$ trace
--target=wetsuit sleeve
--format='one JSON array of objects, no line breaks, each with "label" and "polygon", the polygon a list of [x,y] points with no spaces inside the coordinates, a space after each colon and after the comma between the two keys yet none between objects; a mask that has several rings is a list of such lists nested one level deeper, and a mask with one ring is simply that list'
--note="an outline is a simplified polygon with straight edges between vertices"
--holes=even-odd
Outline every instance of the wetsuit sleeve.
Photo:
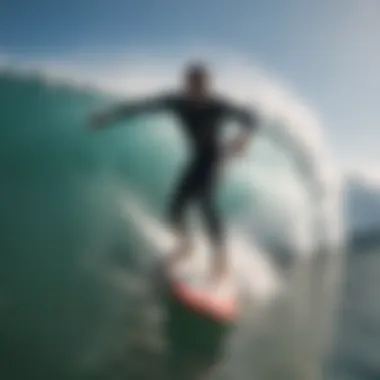
[{"label": "wetsuit sleeve", "polygon": [[258,125],[258,120],[257,115],[246,108],[237,106],[229,102],[224,101],[220,103],[221,109],[222,114],[226,117],[230,119],[236,120],[242,127],[248,131],[252,131],[252,132],[256,130]]},{"label": "wetsuit sleeve", "polygon": [[116,107],[111,111],[110,116],[111,120],[115,121],[131,117],[137,116],[141,114],[164,111],[171,111],[175,109],[177,104],[176,97],[171,95],[163,95],[155,97],[142,99],[137,101],[125,102]]}]

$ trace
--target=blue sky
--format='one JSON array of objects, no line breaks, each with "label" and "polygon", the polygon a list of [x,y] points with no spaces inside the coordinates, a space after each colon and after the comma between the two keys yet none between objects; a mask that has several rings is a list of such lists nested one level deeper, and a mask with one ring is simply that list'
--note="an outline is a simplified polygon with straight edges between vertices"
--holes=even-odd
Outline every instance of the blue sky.
[{"label": "blue sky", "polygon": [[353,165],[369,162],[380,166],[380,153],[378,146],[380,139],[380,76],[378,72],[380,65],[380,0],[260,0],[85,0],[33,0],[3,0],[0,6],[0,53],[11,55],[23,60],[32,59],[57,59],[87,52],[96,52],[106,55],[133,49],[173,52],[198,44],[226,48],[251,59],[288,83],[312,105],[323,121],[328,135],[341,161],[346,164]]}]

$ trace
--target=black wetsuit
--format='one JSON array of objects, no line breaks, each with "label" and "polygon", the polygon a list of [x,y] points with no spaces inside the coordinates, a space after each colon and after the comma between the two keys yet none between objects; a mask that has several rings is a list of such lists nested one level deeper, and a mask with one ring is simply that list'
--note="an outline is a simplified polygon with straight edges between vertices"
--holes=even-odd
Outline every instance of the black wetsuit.
[{"label": "black wetsuit", "polygon": [[217,170],[222,156],[222,151],[220,141],[222,124],[229,119],[234,119],[247,129],[253,129],[256,125],[256,120],[247,110],[232,105],[228,102],[215,97],[198,103],[188,98],[184,95],[168,95],[138,102],[121,107],[120,112],[123,116],[128,116],[143,112],[162,111],[172,111],[181,122],[186,135],[190,142],[192,150],[192,157],[189,164],[180,178],[170,203],[169,212],[170,223],[177,229],[184,230],[184,212],[189,203],[193,201],[199,202],[200,208],[206,221],[210,236],[214,244],[221,244],[223,229],[214,205]]}]

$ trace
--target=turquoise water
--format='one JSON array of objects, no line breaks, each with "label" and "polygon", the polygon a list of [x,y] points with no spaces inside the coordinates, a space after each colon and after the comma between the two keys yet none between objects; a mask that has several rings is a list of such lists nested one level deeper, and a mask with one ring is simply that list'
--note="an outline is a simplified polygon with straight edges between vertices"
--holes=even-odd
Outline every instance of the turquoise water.
[{"label": "turquoise water", "polygon": [[[42,76],[24,76],[3,72],[0,76],[0,96],[2,104],[0,115],[0,182],[1,233],[0,248],[0,328],[4,376],[17,379],[65,378],[121,378],[126,375],[135,378],[166,378],[169,365],[163,358],[167,341],[160,323],[165,308],[156,301],[149,269],[149,259],[153,257],[152,248],[136,226],[133,216],[128,218],[121,212],[122,206],[138,198],[149,212],[149,216],[164,226],[166,201],[177,174],[186,157],[186,149],[172,119],[165,116],[148,116],[118,125],[105,133],[94,133],[85,128],[89,112],[112,103],[117,99],[94,91],[79,89],[69,85],[48,85]],[[292,223],[291,201],[302,202],[310,198],[304,179],[284,153],[277,150],[268,136],[260,135],[249,162],[228,173],[219,198],[222,213],[248,234],[259,230],[269,238]],[[175,362],[190,375],[190,368],[207,369],[215,364],[212,360],[186,352]],[[232,355],[232,364],[223,359],[227,374],[234,367],[234,378],[251,378],[250,359],[238,365],[240,355]],[[276,190],[286,188],[290,183],[293,194],[289,199],[277,197]],[[291,247],[293,235],[284,233],[283,244]],[[247,335],[247,330],[238,329],[235,341]],[[269,341],[277,347],[276,339],[272,336]],[[180,352],[183,347],[177,342],[176,351]],[[273,277],[277,269],[270,266]],[[284,321],[283,329],[291,331]],[[260,177],[264,171],[272,175]],[[258,275],[251,274],[253,283]],[[247,173],[255,175],[252,180]]]}]

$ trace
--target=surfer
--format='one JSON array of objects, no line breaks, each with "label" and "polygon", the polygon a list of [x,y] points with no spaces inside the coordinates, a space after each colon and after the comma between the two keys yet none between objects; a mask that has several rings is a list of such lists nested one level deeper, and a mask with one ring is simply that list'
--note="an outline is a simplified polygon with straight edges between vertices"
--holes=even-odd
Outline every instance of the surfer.
[{"label": "surfer", "polygon": [[[247,146],[251,136],[257,125],[257,118],[249,110],[235,105],[211,92],[211,76],[206,66],[201,63],[191,63],[186,68],[184,74],[184,88],[181,92],[143,99],[138,101],[127,102],[117,106],[109,111],[96,114],[91,117],[90,125],[94,130],[123,119],[150,112],[165,111],[170,111],[179,119],[192,148],[191,160],[180,177],[169,205],[169,217],[171,225],[178,237],[178,242],[175,250],[169,260],[169,265],[173,265],[185,258],[192,252],[192,245],[189,235],[185,226],[184,213],[190,203],[197,202],[205,220],[214,252],[211,273],[213,279],[218,279],[228,271],[228,265],[224,238],[224,230],[222,221],[216,210],[215,203],[215,196],[217,185],[218,170],[226,157],[242,153]],[[224,149],[220,141],[222,123],[228,119],[235,120],[243,127],[238,134]]]}]

